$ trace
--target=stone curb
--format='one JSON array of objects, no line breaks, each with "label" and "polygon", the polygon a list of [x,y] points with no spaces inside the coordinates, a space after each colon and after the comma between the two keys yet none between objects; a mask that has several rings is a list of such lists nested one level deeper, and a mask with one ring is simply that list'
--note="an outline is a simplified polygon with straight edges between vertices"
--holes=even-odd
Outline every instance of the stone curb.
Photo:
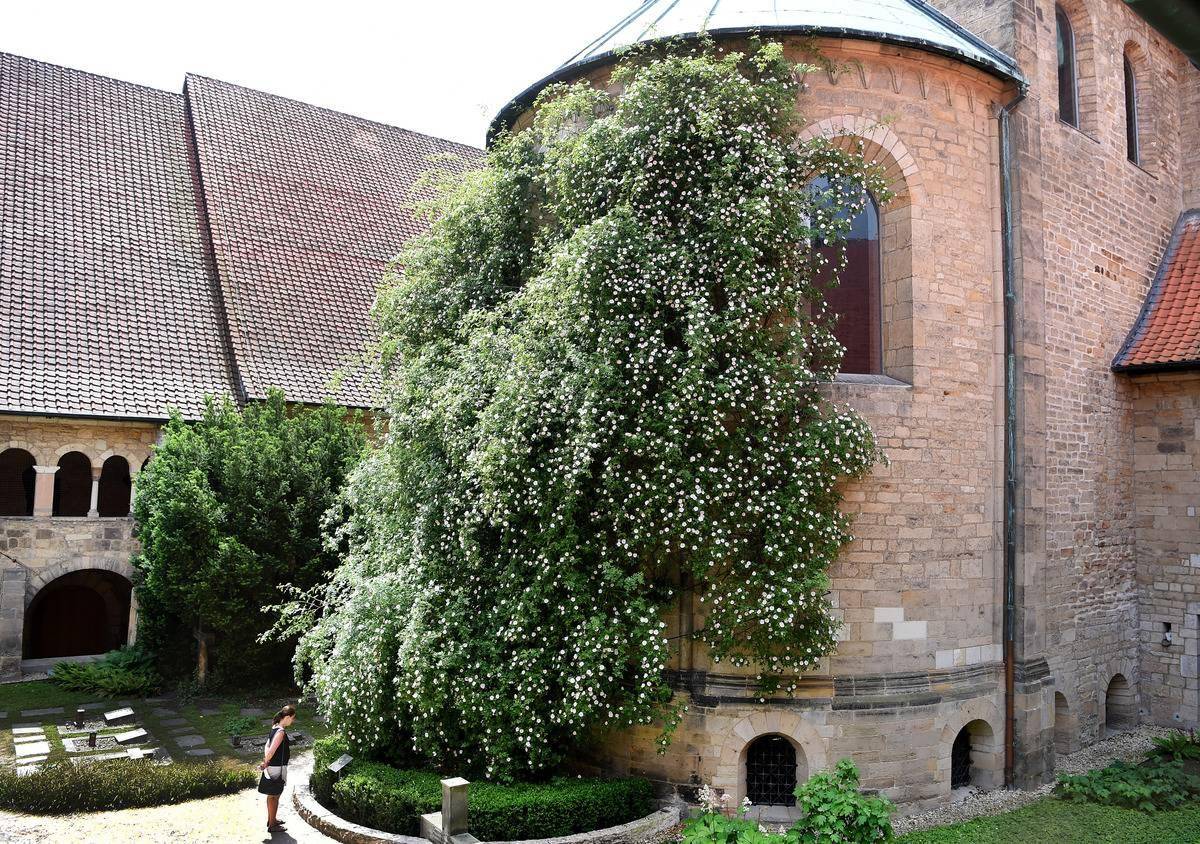
[{"label": "stone curb", "polygon": [[[348,822],[319,804],[307,784],[297,784],[293,790],[293,804],[299,814],[308,824],[329,837],[346,844],[430,844],[425,838],[392,834]],[[489,844],[638,844],[650,836],[667,830],[681,822],[678,808],[670,807],[655,812],[643,818],[615,827],[567,836],[536,840],[501,842],[489,842]]]}]

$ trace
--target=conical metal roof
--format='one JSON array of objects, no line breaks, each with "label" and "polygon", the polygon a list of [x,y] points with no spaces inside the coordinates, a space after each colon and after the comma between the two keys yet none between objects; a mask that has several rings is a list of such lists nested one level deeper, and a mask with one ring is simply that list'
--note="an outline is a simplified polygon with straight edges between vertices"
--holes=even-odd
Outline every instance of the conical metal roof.
[{"label": "conical metal roof", "polygon": [[959,59],[1002,78],[1024,84],[1024,78],[1013,60],[922,0],[643,0],[633,11],[551,73],[514,98],[494,119],[490,135],[512,123],[548,84],[576,77],[590,68],[610,60],[618,50],[639,43],[678,37],[693,37],[703,33],[732,36],[758,32],[765,34],[802,34],[866,39],[917,48]]}]

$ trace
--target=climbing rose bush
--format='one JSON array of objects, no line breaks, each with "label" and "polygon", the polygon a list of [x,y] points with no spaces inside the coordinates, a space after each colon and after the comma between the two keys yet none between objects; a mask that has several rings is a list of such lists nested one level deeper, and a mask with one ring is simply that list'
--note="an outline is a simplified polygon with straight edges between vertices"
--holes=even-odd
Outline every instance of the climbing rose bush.
[{"label": "climbing rose bush", "polygon": [[880,179],[857,155],[820,140],[796,142],[796,71],[772,44],[721,56],[710,48],[630,57],[612,76],[618,96],[583,85],[545,92],[532,127],[497,140],[484,168],[447,187],[429,211],[432,227],[393,266],[377,304],[390,422],[384,443],[355,473],[346,496],[347,520],[330,539],[346,556],[329,586],[290,605],[288,622],[308,630],[297,658],[333,722],[360,753],[413,756],[500,780],[550,769],[595,729],[653,722],[672,696],[663,676],[671,646],[662,617],[686,589],[702,595],[704,619],[696,634],[717,660],[758,664],[771,673],[812,670],[834,645],[826,569],[849,534],[835,482],[867,472],[878,456],[869,428],[857,413],[823,402],[817,387],[835,376],[843,351],[832,334],[817,243],[839,244],[866,188],[886,199]]}]

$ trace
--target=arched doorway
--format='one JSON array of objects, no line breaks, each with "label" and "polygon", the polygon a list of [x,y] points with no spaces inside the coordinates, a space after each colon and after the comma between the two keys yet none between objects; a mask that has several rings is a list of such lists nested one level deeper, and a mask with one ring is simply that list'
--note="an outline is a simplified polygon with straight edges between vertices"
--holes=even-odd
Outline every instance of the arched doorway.
[{"label": "arched doorway", "polygon": [[35,595],[25,613],[23,657],[29,659],[63,657],[105,653],[127,643],[131,601],[131,583],[125,578],[110,571],[87,569],[66,574],[50,582]]},{"label": "arched doorway", "polygon": [[31,516],[33,512],[34,493],[36,480],[35,459],[29,452],[19,448],[9,448],[0,453],[0,516]]},{"label": "arched doorway", "polygon": [[1135,727],[1137,722],[1137,710],[1135,697],[1132,688],[1124,675],[1119,673],[1112,677],[1108,685],[1105,698],[1105,728],[1109,734],[1126,731]]},{"label": "arched doorway", "polygon": [[950,749],[950,784],[952,790],[972,786],[984,791],[1001,786],[1003,762],[1002,748],[991,726],[985,721],[978,719],[968,723],[956,735]]},{"label": "arched doorway", "polygon": [[1066,697],[1060,692],[1056,692],[1054,698],[1054,732],[1055,750],[1058,755],[1065,755],[1071,753],[1073,748],[1074,724]]},{"label": "arched doorway", "polygon": [[794,791],[798,780],[797,750],[786,737],[779,735],[760,736],[747,746],[745,762],[746,796],[754,806],[796,806]]}]

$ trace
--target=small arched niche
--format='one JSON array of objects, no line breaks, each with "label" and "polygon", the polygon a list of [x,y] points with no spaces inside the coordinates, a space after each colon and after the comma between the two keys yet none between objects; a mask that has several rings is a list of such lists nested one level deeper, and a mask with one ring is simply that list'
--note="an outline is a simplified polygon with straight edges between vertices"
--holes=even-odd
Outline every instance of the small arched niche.
[{"label": "small arched niche", "polygon": [[31,516],[33,512],[34,493],[36,481],[35,458],[26,450],[19,448],[9,448],[0,453],[0,516]]},{"label": "small arched niche", "polygon": [[965,725],[956,735],[950,748],[950,786],[952,790],[971,787],[986,791],[999,787],[1003,780],[1003,749],[992,727],[983,719],[976,719]]},{"label": "small arched niche", "polygon": [[1055,752],[1059,755],[1066,755],[1072,753],[1075,748],[1075,720],[1071,713],[1067,699],[1062,692],[1056,692],[1054,696],[1054,732]]},{"label": "small arched niche", "polygon": [[778,734],[768,734],[757,737],[746,746],[742,763],[742,772],[744,783],[743,793],[754,806],[794,807],[796,803],[795,787],[807,779],[807,767],[802,749],[786,736]]},{"label": "small arched niche", "polygon": [[1137,709],[1136,700],[1131,685],[1123,674],[1117,672],[1108,683],[1105,698],[1105,718],[1104,725],[1106,734],[1115,734],[1133,729],[1137,723]]}]

